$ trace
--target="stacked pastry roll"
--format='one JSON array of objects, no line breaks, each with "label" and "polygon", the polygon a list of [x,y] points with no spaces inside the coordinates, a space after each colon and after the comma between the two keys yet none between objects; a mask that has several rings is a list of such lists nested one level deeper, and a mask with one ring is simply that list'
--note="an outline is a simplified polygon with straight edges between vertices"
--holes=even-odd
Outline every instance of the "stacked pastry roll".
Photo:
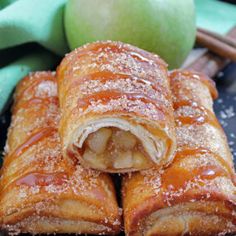
[{"label": "stacked pastry roll", "polygon": [[106,172],[116,173],[135,172],[123,177],[122,192],[125,231],[127,235],[164,236],[191,235],[223,235],[236,232],[236,197],[235,174],[232,158],[225,135],[213,111],[213,100],[218,96],[214,83],[204,75],[180,70],[168,74],[166,65],[158,56],[127,44],[107,41],[89,44],[77,49],[66,56],[58,67],[56,75],[49,72],[38,72],[27,77],[17,86],[11,126],[9,130],[3,167],[1,171],[0,190],[0,227],[14,233],[52,233],[117,234],[120,229],[121,221],[113,183]]},{"label": "stacked pastry roll", "polygon": [[58,131],[59,112],[58,107],[57,87],[55,75],[49,72],[39,72],[31,75],[23,80],[18,86],[15,95],[15,102],[13,108],[12,122],[8,133],[8,137],[6,147],[6,153],[1,174],[0,191],[0,210],[1,228],[13,233],[27,232],[35,234],[42,233],[78,233],[101,234],[114,234],[119,232],[120,224],[120,216],[113,185],[109,176],[90,170],[86,170],[69,159],[63,158],[61,154],[61,149]]},{"label": "stacked pastry roll", "polygon": [[235,174],[231,155],[224,132],[217,120],[214,114],[212,106],[213,99],[217,97],[217,92],[212,81],[203,75],[185,71],[174,71],[170,75],[176,126],[177,142],[177,150],[174,160],[167,168],[161,169],[154,169],[132,174],[123,178],[123,203],[125,230],[127,235],[159,235],[163,236],[192,235],[227,235],[236,233],[236,197]]},{"label": "stacked pastry roll", "polygon": [[83,166],[105,172],[127,172],[146,169],[156,166],[166,165],[172,161],[176,145],[175,137],[173,111],[166,65],[158,56],[127,44],[106,41],[89,44],[77,49],[66,56],[58,68],[57,73],[59,92],[59,100],[61,112],[61,118],[59,131],[62,141],[63,155],[78,159]]}]

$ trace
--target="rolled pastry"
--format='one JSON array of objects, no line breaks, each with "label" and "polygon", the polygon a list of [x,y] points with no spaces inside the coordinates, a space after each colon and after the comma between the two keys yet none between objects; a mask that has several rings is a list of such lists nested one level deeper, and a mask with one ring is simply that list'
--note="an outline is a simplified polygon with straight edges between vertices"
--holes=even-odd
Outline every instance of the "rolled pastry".
[{"label": "rolled pastry", "polygon": [[120,218],[113,185],[108,175],[100,174],[92,170],[86,170],[69,159],[62,158],[59,136],[57,129],[59,120],[57,86],[54,74],[47,72],[39,72],[26,77],[18,86],[15,95],[15,103],[13,109],[12,122],[8,134],[5,157],[1,175],[0,190],[0,217],[1,228],[13,233],[30,233],[34,234],[43,233],[64,233],[113,234],[118,233],[120,226]]},{"label": "rolled pastry", "polygon": [[171,73],[171,85],[175,114],[177,138],[177,151],[174,160],[168,168],[157,170],[153,169],[135,173],[125,177],[123,181],[123,203],[125,230],[127,235],[164,236],[190,235],[197,236],[224,235],[228,233],[236,234],[236,198],[235,175],[232,158],[225,135],[214,114],[212,106],[213,98],[217,98],[217,92],[212,81],[203,75],[185,71],[175,71]]},{"label": "rolled pastry", "polygon": [[66,56],[58,68],[57,73],[59,88],[59,99],[62,115],[59,130],[63,147],[63,155],[78,159],[86,167],[108,172],[126,172],[145,169],[155,166],[168,164],[172,160],[175,147],[175,138],[173,112],[171,101],[166,65],[159,57],[155,55],[127,44],[107,41],[89,44],[77,49]]}]

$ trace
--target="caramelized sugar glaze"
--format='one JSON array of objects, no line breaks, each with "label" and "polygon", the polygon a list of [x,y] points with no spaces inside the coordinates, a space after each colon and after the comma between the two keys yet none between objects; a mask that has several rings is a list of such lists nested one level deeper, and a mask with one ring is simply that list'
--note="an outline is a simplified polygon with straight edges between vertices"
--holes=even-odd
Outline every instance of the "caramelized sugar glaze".
[{"label": "caramelized sugar glaze", "polygon": [[[172,160],[175,147],[175,139],[173,109],[171,102],[170,88],[167,73],[166,65],[158,56],[130,45],[117,42],[110,42],[108,41],[89,44],[75,50],[66,56],[60,65],[57,70],[57,75],[59,87],[59,96],[60,106],[62,110],[62,117],[59,130],[63,145],[63,155],[69,155],[74,154],[84,166],[110,172],[125,172],[149,168],[151,166],[167,164]],[[90,156],[91,163],[84,158],[84,141],[78,133],[80,129],[84,129],[84,133],[94,129],[91,133],[96,132],[93,122],[99,125],[99,121],[103,122],[103,119],[118,119],[126,124],[125,128],[105,124],[101,127],[112,128],[116,128],[133,133],[142,146],[146,154],[143,158],[142,164],[135,166],[136,159],[133,154],[133,163],[118,163],[119,168],[116,168],[116,160],[112,161],[112,165],[106,166],[106,160],[100,161],[102,158],[95,155],[94,159],[98,161],[92,161],[92,157]],[[142,127],[151,138],[160,142],[159,146],[155,144],[152,145],[159,150],[154,155],[146,146],[148,145],[136,134],[127,128],[127,124],[133,127]],[[107,158],[112,160],[114,158],[104,153]],[[114,152],[119,148],[114,145]],[[119,150],[123,156],[123,150]]]},{"label": "caramelized sugar glaze", "polygon": [[31,187],[40,186],[40,187],[52,185],[62,185],[68,181],[68,177],[66,174],[62,173],[46,173],[48,174],[40,173],[30,173],[16,181],[16,185],[20,186],[21,185],[25,185]]},{"label": "caramelized sugar glaze", "polygon": [[[212,98],[217,98],[217,92],[212,81],[203,75],[188,71],[183,71],[177,70],[170,74],[171,87],[175,112],[177,140],[177,151],[174,160],[168,168],[160,170],[148,170],[125,177],[123,181],[123,195],[125,226],[126,233],[130,235],[169,235],[168,232],[172,235],[189,235],[215,235],[236,232],[236,198],[235,171],[233,165],[233,161],[225,135],[215,116],[212,106]],[[209,224],[204,226],[204,218]]]},{"label": "caramelized sugar glaze", "polygon": [[[46,233],[60,232],[69,233],[114,233],[119,231],[120,218],[113,185],[110,178],[106,175],[98,173],[94,171],[86,170],[69,159],[62,158],[61,149],[57,128],[58,128],[59,116],[57,90],[56,80],[54,74],[49,72],[37,72],[23,79],[18,86],[15,95],[15,102],[13,108],[12,120],[8,135],[3,166],[1,173],[1,180],[0,211],[1,227],[10,231],[17,232]],[[73,204],[68,207],[63,207],[67,204]],[[46,226],[38,226],[44,222]],[[47,224],[52,224],[48,229]],[[106,201],[106,207],[102,202]],[[62,222],[67,222],[64,226]],[[81,207],[84,207],[81,213]]]}]

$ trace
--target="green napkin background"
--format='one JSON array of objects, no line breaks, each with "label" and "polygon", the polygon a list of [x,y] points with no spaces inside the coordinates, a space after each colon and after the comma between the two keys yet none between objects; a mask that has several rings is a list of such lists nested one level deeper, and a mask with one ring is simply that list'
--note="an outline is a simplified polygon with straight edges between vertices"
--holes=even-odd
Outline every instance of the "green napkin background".
[{"label": "green napkin background", "polygon": [[220,1],[214,0],[195,0],[197,24],[197,26],[216,32],[222,34],[226,34],[230,29],[236,25],[236,5]]},{"label": "green napkin background", "polygon": [[[61,57],[69,50],[67,44],[64,29],[63,19],[64,7],[67,0],[0,0],[0,115],[7,106],[11,94],[19,80],[32,71],[53,69],[58,63]],[[215,0],[195,0],[197,17],[197,25],[216,32],[224,34],[228,32],[230,28],[236,24],[236,6]]]},{"label": "green napkin background", "polygon": [[[64,7],[66,0],[0,0],[0,113],[3,112],[14,88],[18,81],[31,71],[42,70],[47,70],[54,67],[58,61],[58,56],[63,56],[68,50],[68,48],[64,32],[63,19]],[[34,42],[42,46],[43,47],[26,47],[25,45]]]}]

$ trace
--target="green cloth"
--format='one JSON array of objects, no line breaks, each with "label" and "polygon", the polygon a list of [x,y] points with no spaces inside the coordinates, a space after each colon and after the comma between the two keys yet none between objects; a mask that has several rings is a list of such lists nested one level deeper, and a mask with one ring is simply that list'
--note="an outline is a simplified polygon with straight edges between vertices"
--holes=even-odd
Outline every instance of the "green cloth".
[{"label": "green cloth", "polygon": [[215,0],[195,0],[197,21],[197,26],[216,32],[222,34],[226,34],[230,29],[236,25],[236,5]]},{"label": "green cloth", "polygon": [[37,42],[46,48],[62,56],[67,50],[67,46],[64,34],[63,19],[63,12],[64,8],[65,0],[18,0],[7,6],[1,10],[0,15],[0,49],[10,47],[29,42]]},{"label": "green cloth", "polygon": [[[0,113],[2,112],[15,86],[21,78],[28,74],[30,71],[41,70],[46,70],[54,67],[58,61],[58,56],[63,56],[68,50],[68,48],[64,32],[63,19],[65,0],[0,0]],[[32,43],[38,44],[37,51],[28,49],[29,48],[24,46]]]}]

